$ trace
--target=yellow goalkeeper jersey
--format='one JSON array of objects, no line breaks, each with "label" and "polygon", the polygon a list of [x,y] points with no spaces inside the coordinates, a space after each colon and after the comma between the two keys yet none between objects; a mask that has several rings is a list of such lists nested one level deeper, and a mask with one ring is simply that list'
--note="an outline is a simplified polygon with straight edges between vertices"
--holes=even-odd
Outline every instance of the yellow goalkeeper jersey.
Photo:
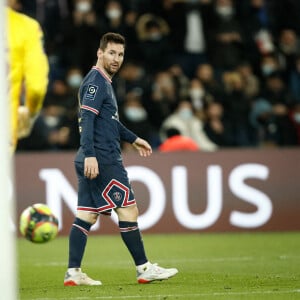
[{"label": "yellow goalkeeper jersey", "polygon": [[40,111],[47,90],[49,66],[47,57],[44,51],[43,42],[43,33],[39,24],[37,21],[21,13],[17,12],[7,7],[7,28],[8,50],[9,60],[8,65],[9,83],[8,81],[9,91],[9,97],[11,113],[12,145],[14,151],[17,145],[18,127],[18,108],[21,103],[27,107],[32,115],[36,114]]}]

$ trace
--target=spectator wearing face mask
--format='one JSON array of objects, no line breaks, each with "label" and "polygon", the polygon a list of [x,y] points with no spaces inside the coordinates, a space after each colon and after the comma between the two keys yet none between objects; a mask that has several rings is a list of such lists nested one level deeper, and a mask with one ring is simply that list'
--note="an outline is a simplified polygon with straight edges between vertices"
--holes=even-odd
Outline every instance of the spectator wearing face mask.
[{"label": "spectator wearing face mask", "polygon": [[204,107],[209,103],[214,101],[214,97],[211,95],[206,91],[204,86],[200,80],[196,78],[195,78],[190,81],[189,93],[189,97],[191,101],[194,112],[197,117],[202,120],[204,119]]},{"label": "spectator wearing face mask", "polygon": [[74,96],[77,95],[78,91],[79,88],[83,78],[83,74],[80,68],[76,67],[70,67],[67,72],[66,81],[67,84],[70,91]]},{"label": "spectator wearing face mask", "polygon": [[[96,10],[99,16],[99,27],[102,33],[111,32],[118,32],[126,37],[126,61],[131,60],[136,60],[139,55],[138,51],[136,46],[138,41],[135,27],[139,13],[140,15],[139,6],[135,1],[119,0],[105,0],[100,1],[95,1]],[[142,5],[141,1],[137,1]]]},{"label": "spectator wearing face mask", "polygon": [[121,105],[125,100],[126,94],[130,91],[134,90],[138,90],[140,94],[144,94],[148,87],[149,81],[146,71],[143,66],[135,61],[127,60],[123,65],[118,74],[115,75],[114,79],[113,84],[115,88],[115,93],[117,97],[118,104]]},{"label": "spectator wearing face mask", "polygon": [[101,29],[99,25],[99,19],[94,8],[94,0],[73,0],[74,9],[70,17],[63,22],[60,46],[60,58],[63,63],[63,67],[68,67],[76,64],[82,71],[85,75],[90,70],[90,66],[94,64],[94,54],[99,47],[97,39],[94,38],[101,35]]},{"label": "spectator wearing face mask", "polygon": [[[142,104],[141,100],[141,96],[138,91],[132,90],[126,94],[126,98],[124,103],[120,111],[120,119],[125,126],[129,129],[135,132],[140,136],[148,140],[148,141],[154,150],[160,143],[158,134],[151,124],[148,118],[148,114]],[[133,147],[127,147],[127,144],[122,144],[124,150],[130,149]]]},{"label": "spectator wearing face mask", "polygon": [[270,55],[266,55],[261,58],[260,69],[260,74],[263,79],[267,79],[266,78],[274,73],[278,73],[282,71],[282,69],[280,65],[278,57],[274,54],[268,54]]},{"label": "spectator wearing face mask", "polygon": [[70,128],[66,125],[66,121],[65,108],[61,106],[57,105],[50,104],[46,104],[43,108],[34,125],[30,136],[22,140],[18,146],[18,150],[26,151],[27,150],[36,150],[43,151],[69,149],[68,145],[70,137]]},{"label": "spectator wearing face mask", "polygon": [[212,21],[213,23],[210,29],[210,36],[209,51],[210,59],[214,67],[220,72],[234,69],[244,58],[244,39],[242,33],[241,26],[237,18],[234,4],[232,0],[216,0],[215,5],[215,15]]},{"label": "spectator wearing face mask", "polygon": [[123,8],[120,2],[116,0],[108,0],[104,8],[104,14],[101,19],[100,22],[101,31],[104,32],[119,32],[123,34],[124,34],[123,12]]},{"label": "spectator wearing face mask", "polygon": [[204,131],[202,121],[194,115],[194,114],[191,102],[187,100],[181,100],[179,103],[175,112],[165,119],[160,129],[160,136],[163,143],[167,137],[167,130],[171,128],[176,128],[180,132],[182,136],[188,137],[194,140],[202,151],[214,151],[219,147],[209,139]]}]

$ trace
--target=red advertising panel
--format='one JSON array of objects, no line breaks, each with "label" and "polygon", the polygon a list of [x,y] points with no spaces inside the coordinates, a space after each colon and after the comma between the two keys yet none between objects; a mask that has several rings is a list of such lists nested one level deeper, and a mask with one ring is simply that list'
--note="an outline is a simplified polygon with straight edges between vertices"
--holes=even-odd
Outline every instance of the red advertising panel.
[{"label": "red advertising panel", "polygon": [[[139,226],[145,232],[157,232],[164,233],[187,232],[260,231],[293,231],[300,230],[300,153],[299,149],[243,150],[224,150],[211,153],[154,153],[150,158],[141,158],[136,153],[124,154],[124,162],[140,209]],[[73,162],[75,153],[56,152],[52,153],[17,153],[15,164],[15,174],[17,209],[17,216],[29,205],[36,203],[47,203],[53,210],[60,220],[60,235],[68,234],[76,210],[77,194],[77,185]],[[99,221],[94,227],[94,233],[112,234],[118,232],[115,217],[101,216]]]}]

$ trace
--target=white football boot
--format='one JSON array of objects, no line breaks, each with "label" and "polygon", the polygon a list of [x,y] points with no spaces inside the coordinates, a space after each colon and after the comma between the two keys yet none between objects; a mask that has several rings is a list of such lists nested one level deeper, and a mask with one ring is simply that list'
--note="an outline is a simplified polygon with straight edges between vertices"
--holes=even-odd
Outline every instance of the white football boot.
[{"label": "white football boot", "polygon": [[138,283],[149,283],[153,281],[156,281],[165,280],[174,276],[179,272],[176,268],[172,268],[166,269],[161,267],[156,264],[147,263],[143,271],[139,270],[137,270],[137,279]]},{"label": "white football boot", "polygon": [[83,273],[80,268],[75,268],[70,270],[68,270],[65,275],[64,280],[64,286],[78,286],[82,285],[93,286],[97,286],[102,285],[101,281],[98,281],[94,280],[87,276],[87,274]]}]

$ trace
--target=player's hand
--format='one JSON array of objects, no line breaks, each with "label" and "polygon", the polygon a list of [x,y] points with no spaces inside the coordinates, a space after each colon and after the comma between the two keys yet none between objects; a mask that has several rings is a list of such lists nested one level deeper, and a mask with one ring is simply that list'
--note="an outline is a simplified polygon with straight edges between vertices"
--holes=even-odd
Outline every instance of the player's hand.
[{"label": "player's hand", "polygon": [[84,176],[90,179],[94,179],[95,178],[99,175],[99,171],[98,164],[96,157],[86,157],[84,163]]},{"label": "player's hand", "polygon": [[134,142],[132,145],[133,145],[135,149],[137,149],[140,155],[141,156],[146,157],[151,155],[152,153],[152,149],[148,142],[143,139],[138,137]]},{"label": "player's hand", "polygon": [[19,106],[18,109],[18,137],[19,139],[24,138],[29,136],[32,130],[36,118],[31,116],[31,115],[28,108],[25,106]]}]

